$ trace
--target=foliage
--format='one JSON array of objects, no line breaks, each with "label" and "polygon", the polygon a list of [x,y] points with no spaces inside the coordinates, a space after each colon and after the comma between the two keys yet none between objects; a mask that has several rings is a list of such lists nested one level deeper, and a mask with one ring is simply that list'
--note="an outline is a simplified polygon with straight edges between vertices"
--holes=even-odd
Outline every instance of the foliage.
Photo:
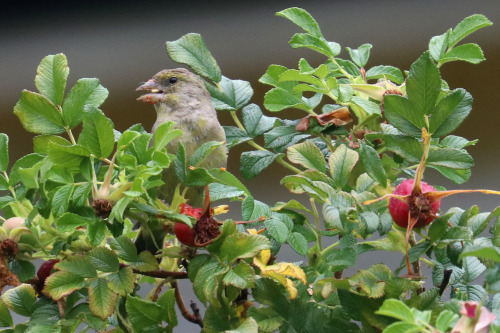
[{"label": "foliage", "polygon": [[[50,55],[41,61],[34,81],[38,92],[24,90],[13,111],[28,132],[35,133],[34,152],[11,163],[8,152],[12,147],[6,134],[0,134],[0,204],[4,223],[0,231],[1,248],[0,287],[11,286],[0,299],[0,325],[10,332],[73,332],[82,324],[97,331],[134,332],[171,332],[178,322],[176,304],[187,319],[203,327],[203,332],[411,332],[415,331],[448,332],[458,321],[461,301],[478,301],[500,318],[500,222],[496,219],[500,211],[480,212],[477,205],[465,210],[454,207],[413,236],[409,256],[418,274],[421,262],[432,267],[432,286],[423,291],[424,277],[399,275],[405,261],[394,273],[383,263],[386,251],[404,253],[404,230],[394,225],[385,200],[368,206],[363,203],[391,192],[405,177],[413,177],[424,153],[422,127],[432,136],[425,164],[459,185],[468,180],[473,160],[465,148],[477,143],[451,134],[471,112],[472,96],[463,88],[450,88],[441,76],[440,66],[451,61],[481,62],[485,57],[477,44],[459,42],[476,30],[492,24],[483,15],[472,15],[444,34],[431,38],[428,50],[416,59],[407,72],[386,64],[366,68],[372,44],[346,49],[348,58],[340,58],[342,46],[325,38],[316,21],[302,8],[289,8],[277,13],[303,29],[289,40],[292,48],[306,48],[324,55],[327,60],[316,66],[301,58],[297,70],[271,64],[259,81],[272,88],[266,93],[263,106],[272,116],[250,101],[254,92],[248,82],[224,77],[199,34],[189,34],[166,44],[170,58],[189,67],[203,78],[218,112],[230,112],[236,126],[225,126],[228,148],[245,143],[252,148],[240,156],[242,178],[251,179],[275,162],[290,171],[279,183],[310,203],[310,207],[295,200],[270,204],[257,200],[240,180],[225,169],[205,169],[198,167],[220,143],[203,144],[190,158],[180,144],[176,156],[167,152],[166,145],[183,134],[172,122],[163,124],[152,137],[139,123],[120,133],[99,108],[109,93],[96,79],[81,79],[66,93],[69,68],[64,54]],[[183,208],[185,187],[208,186],[211,201],[229,200],[241,203],[243,222],[220,221],[220,235],[205,247],[195,248],[180,245],[173,232],[174,223],[197,224],[195,211]],[[169,232],[157,253],[139,252],[133,240],[138,232],[159,224]],[[195,304],[192,312],[185,307],[176,281],[188,277],[199,302],[207,307],[202,319]],[[159,196],[163,172],[175,172],[180,184],[172,202],[163,202]],[[357,257],[377,250],[381,262],[346,277],[343,271],[356,265]],[[36,275],[33,259],[59,259],[48,276]],[[287,245],[305,259],[299,263],[280,262],[279,249]],[[290,108],[304,111],[303,118],[294,120],[283,117]],[[7,219],[20,216],[25,223],[10,228]],[[26,317],[25,323],[14,324],[10,312]],[[499,319],[491,325],[494,331],[500,331]],[[146,297],[139,289],[152,289]],[[484,275],[484,286],[475,282]]]}]

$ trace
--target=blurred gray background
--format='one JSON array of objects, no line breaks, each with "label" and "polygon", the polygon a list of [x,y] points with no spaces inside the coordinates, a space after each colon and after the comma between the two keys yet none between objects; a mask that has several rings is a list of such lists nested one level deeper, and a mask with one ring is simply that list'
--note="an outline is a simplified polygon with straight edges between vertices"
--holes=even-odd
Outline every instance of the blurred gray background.
[{"label": "blurred gray background", "polygon": [[[495,25],[472,34],[465,42],[476,42],[482,47],[487,61],[480,64],[452,63],[443,65],[442,74],[452,88],[465,87],[475,98],[472,114],[454,134],[470,139],[479,139],[479,143],[469,149],[476,162],[470,181],[459,187],[500,189],[498,173],[500,142],[498,137],[500,120],[499,100],[500,92],[500,4],[499,0],[369,1],[256,1],[251,2],[223,1],[104,1],[66,2],[59,1],[31,3],[4,0],[0,16],[0,131],[10,135],[11,161],[32,151],[32,134],[26,133],[12,112],[22,89],[34,90],[34,78],[39,61],[46,55],[62,52],[68,57],[70,72],[68,89],[81,77],[98,77],[111,94],[101,108],[121,132],[138,121],[150,128],[156,118],[152,107],[135,101],[139,94],[134,89],[161,69],[176,67],[165,52],[165,40],[175,40],[189,32],[200,32],[226,77],[250,81],[255,91],[252,102],[262,105],[263,95],[268,89],[257,81],[271,63],[295,68],[299,59],[304,56],[315,66],[324,61],[322,56],[307,50],[296,50],[289,47],[288,40],[300,29],[285,19],[274,16],[275,12],[293,6],[299,6],[309,11],[318,22],[326,38],[341,44],[344,50],[340,57],[348,58],[345,47],[355,48],[364,43],[373,43],[370,60],[366,67],[382,64],[406,69],[428,46],[429,39],[453,27],[466,16],[477,13],[486,15]],[[277,165],[246,183],[256,198],[270,204],[293,197],[278,182],[287,172]],[[500,205],[499,197],[476,194],[455,196],[444,200],[443,209],[454,206],[465,208],[477,203],[484,212]],[[231,151],[228,169],[239,176],[239,154],[250,147],[243,144],[239,150]],[[430,169],[426,176],[426,181],[450,188],[459,188]],[[181,325],[176,332],[197,332],[197,327],[180,319]],[[282,117],[298,118],[302,113],[286,110],[281,112]],[[225,125],[232,125],[231,118],[221,112],[219,120]],[[361,266],[369,265],[382,260],[378,258],[367,259]]]}]

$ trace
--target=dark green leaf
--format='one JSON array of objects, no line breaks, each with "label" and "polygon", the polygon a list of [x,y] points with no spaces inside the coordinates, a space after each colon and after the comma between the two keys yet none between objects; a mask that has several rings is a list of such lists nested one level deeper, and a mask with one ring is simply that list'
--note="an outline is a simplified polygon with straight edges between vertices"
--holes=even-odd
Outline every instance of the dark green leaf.
[{"label": "dark green leaf", "polygon": [[261,135],[273,128],[277,121],[277,118],[263,115],[258,105],[254,104],[246,105],[242,110],[242,118],[244,126],[248,134],[253,138],[257,136]]},{"label": "dark green leaf", "polygon": [[289,230],[285,223],[284,223],[278,219],[273,218],[271,219],[266,219],[264,222],[266,229],[269,233],[275,240],[281,244],[286,242],[287,238],[289,234]]},{"label": "dark green leaf", "polygon": [[119,237],[111,240],[110,245],[113,250],[117,251],[119,258],[123,260],[128,262],[132,262],[137,260],[137,250],[134,244],[131,239],[124,235]]},{"label": "dark green leaf", "polygon": [[236,187],[217,183],[210,183],[212,184],[209,184],[210,196],[211,202],[223,199],[228,199],[240,197],[246,194],[245,193],[245,192],[241,190]]},{"label": "dark green leaf", "polygon": [[174,162],[174,167],[175,173],[180,182],[185,183],[186,180],[187,166],[185,147],[180,140],[178,144],[178,149],[176,155],[176,159]]},{"label": "dark green leaf", "polygon": [[437,166],[450,168],[455,169],[467,169],[473,166],[474,164],[472,157],[464,150],[462,150],[451,148],[441,148],[430,150],[428,159],[426,160],[427,164]]},{"label": "dark green leaf", "polygon": [[471,110],[473,100],[471,95],[463,89],[456,89],[438,103],[435,108],[430,119],[430,131],[433,137],[441,137],[447,135],[458,127],[469,114]]},{"label": "dark green leaf", "polygon": [[216,179],[219,183],[235,187],[244,192],[246,193],[244,194],[250,195],[250,193],[248,189],[241,183],[241,181],[232,174],[226,170],[224,169],[218,168],[214,168],[209,171],[212,177]]},{"label": "dark green leaf", "polygon": [[254,177],[258,174],[263,170],[272,164],[272,162],[280,155],[267,151],[249,151],[241,153],[240,162],[240,170],[242,175],[244,179],[249,179]]},{"label": "dark green leaf", "polygon": [[287,242],[298,254],[303,255],[307,255],[308,249],[308,243],[305,237],[301,234],[297,232],[293,232],[288,235]]},{"label": "dark green leaf", "polygon": [[0,297],[0,327],[9,327],[13,325],[13,322],[11,314],[9,309],[3,300]]},{"label": "dark green leaf", "polygon": [[262,250],[270,248],[271,244],[267,238],[263,236],[259,235],[251,235],[243,233],[236,233],[227,237],[221,248],[221,257],[228,261],[229,263],[233,263],[236,259],[241,258],[251,258]]},{"label": "dark green leaf", "polygon": [[207,89],[211,94],[213,103],[216,110],[236,111],[246,105],[253,95],[253,90],[249,82],[241,80],[232,80],[222,76],[219,87],[215,87],[210,84],[206,84]]},{"label": "dark green leaf", "polygon": [[24,128],[30,132],[40,134],[57,134],[62,133],[65,131],[62,117],[55,105],[43,96],[39,94],[25,90],[23,90],[20,99],[14,108],[14,112],[19,118]]},{"label": "dark green leaf", "polygon": [[37,74],[35,78],[35,84],[40,93],[56,105],[61,105],[66,85],[66,81],[69,74],[69,68],[65,54],[47,55],[41,62],[37,70]]},{"label": "dark green leaf", "polygon": [[81,122],[84,116],[84,108],[87,104],[97,108],[105,101],[108,95],[108,90],[101,85],[98,79],[94,78],[83,78],[78,80],[65,99],[62,108],[62,114],[65,125],[69,126],[69,128],[74,128]]},{"label": "dark green leaf", "polygon": [[66,212],[58,218],[55,223],[58,229],[62,232],[67,232],[74,231],[77,227],[84,226],[85,226],[91,222],[91,220],[87,218],[73,213],[67,212]]},{"label": "dark green leaf", "polygon": [[200,146],[198,147],[189,160],[188,162],[188,166],[199,167],[202,162],[208,157],[210,158],[210,153],[216,149],[218,147],[224,144],[224,142],[209,141],[204,143]]},{"label": "dark green leaf", "polygon": [[61,261],[56,264],[55,268],[62,271],[66,271],[74,274],[84,278],[92,278],[97,277],[97,272],[95,268],[92,264],[89,257],[78,255],[72,255],[74,256],[69,256],[64,260]]},{"label": "dark green leaf", "polygon": [[256,200],[252,196],[248,196],[243,200],[242,207],[242,216],[244,220],[249,221],[255,220],[260,218],[263,216],[271,217],[271,208],[266,204],[260,201]]},{"label": "dark green leaf", "polygon": [[61,215],[65,213],[68,209],[71,196],[73,192],[74,186],[73,184],[68,184],[58,188],[55,192],[52,199],[52,204],[51,211],[56,217]]},{"label": "dark green leaf", "polygon": [[128,317],[134,329],[138,332],[143,330],[152,326],[156,326],[162,321],[164,314],[164,309],[159,305],[153,302],[144,300],[138,297],[133,297],[129,295],[126,301],[125,307],[128,314]]},{"label": "dark green leaf", "polygon": [[264,134],[265,146],[266,148],[270,148],[276,150],[274,151],[282,152],[289,146],[293,144],[298,142],[304,138],[309,137],[309,134],[304,134],[296,131],[296,125],[286,125],[282,126],[276,127]]},{"label": "dark green leaf", "polygon": [[221,72],[216,62],[216,61],[210,53],[205,44],[201,35],[194,33],[189,33],[175,41],[170,41],[166,43],[167,51],[171,59],[179,63],[185,64],[192,68],[196,73],[208,78],[215,82],[221,82]]},{"label": "dark green leaf", "polygon": [[231,126],[223,126],[224,132],[225,130],[226,141],[226,145],[228,149],[229,149],[239,144],[247,141],[251,139],[245,131],[237,127]]},{"label": "dark green leaf", "polygon": [[107,248],[103,247],[97,247],[87,253],[92,263],[97,270],[104,272],[114,272],[118,271],[119,267],[119,263],[118,258],[115,253],[111,250]]},{"label": "dark green leaf", "polygon": [[451,48],[463,39],[470,34],[479,29],[492,25],[492,22],[487,19],[484,15],[479,14],[475,14],[468,17],[463,20],[454,28],[449,37],[448,43]]},{"label": "dark green leaf", "polygon": [[255,277],[255,273],[253,268],[248,264],[244,261],[240,261],[239,263],[225,274],[222,280],[225,285],[231,285],[236,287],[242,289],[252,288],[254,283]]},{"label": "dark green leaf", "polygon": [[11,271],[13,273],[18,277],[21,282],[24,282],[34,277],[35,275],[35,266],[29,261],[16,259],[12,259],[9,263],[9,268]]}]

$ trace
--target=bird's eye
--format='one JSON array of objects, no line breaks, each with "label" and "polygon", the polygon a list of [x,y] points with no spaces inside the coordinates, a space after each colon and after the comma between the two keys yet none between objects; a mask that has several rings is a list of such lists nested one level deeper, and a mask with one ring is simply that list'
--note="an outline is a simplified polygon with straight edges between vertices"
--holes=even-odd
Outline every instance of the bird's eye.
[{"label": "bird's eye", "polygon": [[171,77],[169,80],[170,83],[172,84],[176,83],[178,79],[176,78],[178,77]]}]

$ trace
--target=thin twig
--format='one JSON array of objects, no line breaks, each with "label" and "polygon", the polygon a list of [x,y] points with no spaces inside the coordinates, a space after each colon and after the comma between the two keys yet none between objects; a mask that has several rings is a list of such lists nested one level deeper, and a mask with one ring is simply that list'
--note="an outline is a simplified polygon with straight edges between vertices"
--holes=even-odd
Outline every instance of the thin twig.
[{"label": "thin twig", "polygon": [[153,295],[151,300],[152,302],[156,302],[163,287],[166,282],[166,280],[162,280],[158,285],[155,290],[154,295]]},{"label": "thin twig", "polygon": [[143,275],[156,278],[167,278],[184,279],[188,278],[188,276],[187,272],[175,271],[168,271],[158,270],[152,271],[142,272],[136,269],[132,269],[134,273]]},{"label": "thin twig", "polygon": [[199,314],[199,308],[198,310],[195,304],[196,309],[196,311],[192,304],[191,306],[195,314],[190,313],[188,309],[187,309],[185,305],[181,294],[180,293],[178,285],[176,281],[174,281],[170,283],[172,287],[175,291],[175,294],[176,302],[178,306],[181,313],[185,319],[193,323],[198,324],[203,329],[204,325],[200,315]]}]

